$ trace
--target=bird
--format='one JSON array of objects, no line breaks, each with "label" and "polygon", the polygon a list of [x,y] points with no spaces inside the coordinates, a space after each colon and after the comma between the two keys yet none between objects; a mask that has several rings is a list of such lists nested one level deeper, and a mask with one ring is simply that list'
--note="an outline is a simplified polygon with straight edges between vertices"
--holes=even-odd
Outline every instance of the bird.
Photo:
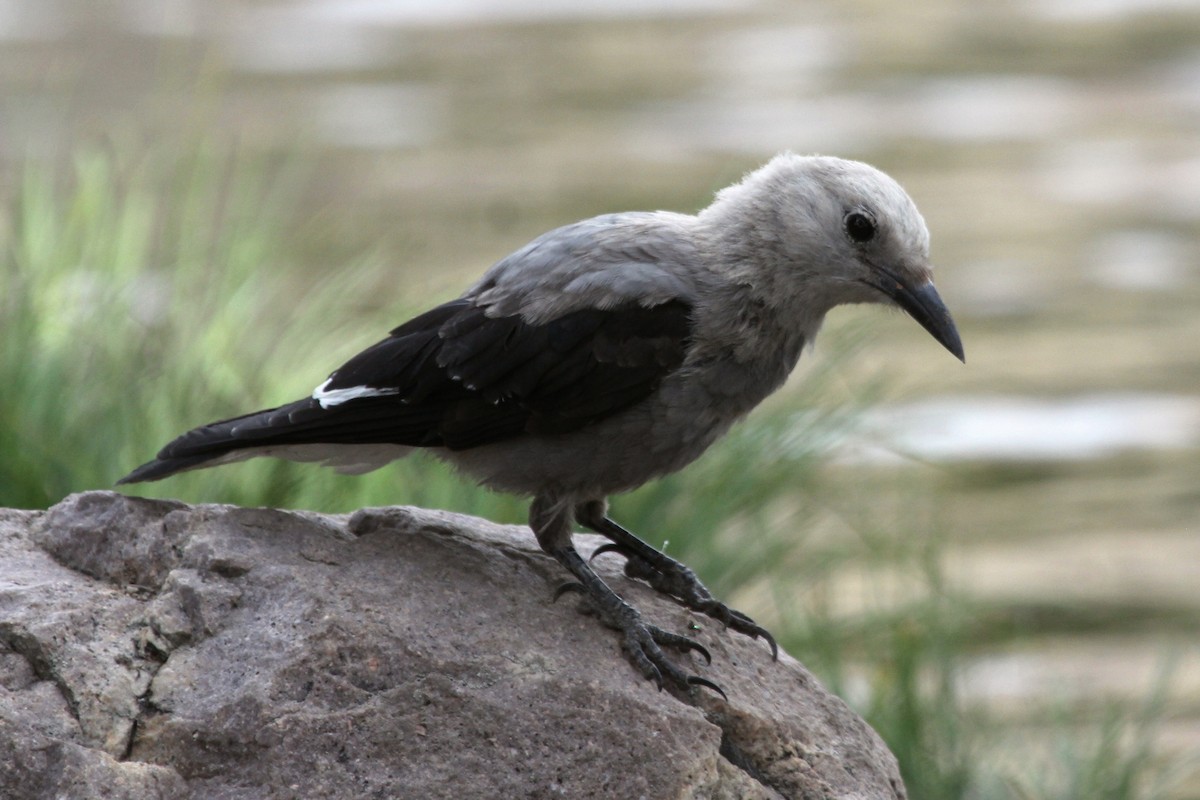
[{"label": "bird", "polygon": [[308,397],[284,405],[204,425],[182,434],[117,483],[130,484],[261,456],[322,463],[350,473],[367,472],[423,448],[488,488],[530,498],[529,523],[538,545],[572,577],[556,592],[578,591],[604,623],[619,632],[622,650],[636,671],[659,686],[689,692],[703,686],[725,696],[718,684],[681,668],[666,651],[712,657],[695,639],[651,624],[597,574],[572,543],[576,524],[609,540],[594,553],[614,552],[626,558],[626,571],[687,608],[768,645],[775,659],[779,649],[770,632],[714,596],[692,570],[615,522],[608,513],[609,498],[686,467],[785,381],[831,309],[842,304],[874,303],[900,308],[965,364],[960,334],[932,279],[929,231],[913,200],[894,179],[864,162],[784,151],[717,194],[695,215],[666,211],[608,213],[550,230],[494,264],[466,292],[403,323],[332,372]]}]

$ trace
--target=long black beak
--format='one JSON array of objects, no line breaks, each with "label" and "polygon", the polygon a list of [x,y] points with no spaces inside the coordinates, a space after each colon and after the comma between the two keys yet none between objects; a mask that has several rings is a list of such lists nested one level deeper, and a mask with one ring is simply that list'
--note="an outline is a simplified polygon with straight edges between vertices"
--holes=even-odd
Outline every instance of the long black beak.
[{"label": "long black beak", "polygon": [[891,298],[951,353],[965,363],[965,357],[962,343],[958,331],[949,311],[931,281],[915,287],[910,287],[890,271],[880,270],[883,274],[883,281],[870,284]]}]

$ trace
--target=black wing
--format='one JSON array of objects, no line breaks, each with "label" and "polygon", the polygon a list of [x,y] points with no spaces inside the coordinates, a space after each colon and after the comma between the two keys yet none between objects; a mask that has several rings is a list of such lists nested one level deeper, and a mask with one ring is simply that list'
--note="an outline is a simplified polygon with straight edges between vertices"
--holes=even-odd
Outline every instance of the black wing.
[{"label": "black wing", "polygon": [[[492,318],[469,300],[458,299],[426,312],[392,331],[388,338],[363,351],[333,373],[322,389],[326,403],[310,398],[278,408],[199,427],[168,444],[154,461],[138,469],[121,482],[157,479],[239,449],[304,444],[389,444],[466,449],[525,434],[558,434],[574,431],[635,405],[653,392],[663,378],[682,364],[691,333],[691,307],[678,299],[649,308],[636,305],[575,311],[542,324],[532,324],[517,316]],[[338,389],[365,395],[336,401]]]},{"label": "black wing", "polygon": [[[690,307],[677,300],[651,308],[636,306],[575,311],[541,325],[531,325],[518,316],[493,318],[467,300],[456,299],[394,330],[389,338],[355,357],[333,374],[325,390],[349,389],[360,386],[397,392],[389,402],[394,410],[397,399],[407,413],[439,417],[422,440],[397,443],[466,449],[521,433],[565,433],[625,409],[648,396],[665,375],[681,365],[690,336]],[[349,401],[350,408],[372,406],[371,402]]]}]

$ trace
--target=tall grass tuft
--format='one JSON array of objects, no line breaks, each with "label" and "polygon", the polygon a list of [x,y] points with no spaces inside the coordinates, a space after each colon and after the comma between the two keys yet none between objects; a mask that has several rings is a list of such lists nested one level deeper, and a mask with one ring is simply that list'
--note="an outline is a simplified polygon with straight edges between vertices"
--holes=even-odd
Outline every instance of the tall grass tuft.
[{"label": "tall grass tuft", "polygon": [[6,455],[0,466],[0,503],[40,508],[75,490],[109,486],[149,442],[172,433],[177,422],[233,399],[254,379],[229,356],[239,348],[261,347],[261,339],[242,338],[263,290],[262,266],[274,244],[276,197],[228,154],[206,146],[185,161],[171,162],[153,154],[125,160],[104,149],[83,149],[66,166],[30,160],[12,195],[4,199],[11,227],[3,254],[4,293],[0,314],[5,332],[0,357],[0,447]]},{"label": "tall grass tuft", "polygon": [[[73,491],[108,487],[170,439],[195,425],[302,397],[350,352],[331,341],[330,329],[353,346],[367,346],[396,320],[366,319],[357,327],[338,322],[365,296],[369,263],[337,267],[315,282],[299,279],[296,265],[287,262],[285,243],[297,170],[241,157],[231,150],[208,142],[181,160],[152,149],[134,156],[106,148],[85,148],[65,166],[30,160],[18,187],[4,200],[11,227],[3,257],[4,288],[0,316],[4,331],[0,365],[0,505],[44,508]],[[420,459],[372,476],[352,479],[293,464],[262,462],[188,474],[133,491],[188,499],[341,511],[400,501],[447,507],[509,519],[519,519],[515,500],[492,495],[454,478],[446,468]]]},{"label": "tall grass tuft", "polygon": [[1049,747],[1018,776],[1014,784],[1021,800],[1081,800],[1085,798],[1102,798],[1106,800],[1167,800],[1179,796],[1178,791],[1187,777],[1197,766],[1195,758],[1165,757],[1159,750],[1160,733],[1168,714],[1171,679],[1177,665],[1177,657],[1168,657],[1156,683],[1144,700],[1132,706],[1114,701],[1102,701],[1094,709],[1064,709],[1059,712],[1055,731]]}]

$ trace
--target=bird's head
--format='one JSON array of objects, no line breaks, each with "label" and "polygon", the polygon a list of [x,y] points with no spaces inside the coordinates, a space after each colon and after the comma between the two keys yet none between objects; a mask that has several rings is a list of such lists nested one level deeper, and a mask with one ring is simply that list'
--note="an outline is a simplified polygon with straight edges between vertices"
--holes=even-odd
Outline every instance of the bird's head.
[{"label": "bird's head", "polygon": [[952,317],[933,284],[929,253],[929,235],[923,218],[907,193],[890,177],[869,165],[837,158],[817,156],[801,157],[786,152],[721,194],[707,212],[729,218],[737,207],[758,247],[765,247],[776,256],[771,271],[809,298],[828,308],[845,303],[876,302],[901,307],[957,358],[964,360],[963,346]]}]

